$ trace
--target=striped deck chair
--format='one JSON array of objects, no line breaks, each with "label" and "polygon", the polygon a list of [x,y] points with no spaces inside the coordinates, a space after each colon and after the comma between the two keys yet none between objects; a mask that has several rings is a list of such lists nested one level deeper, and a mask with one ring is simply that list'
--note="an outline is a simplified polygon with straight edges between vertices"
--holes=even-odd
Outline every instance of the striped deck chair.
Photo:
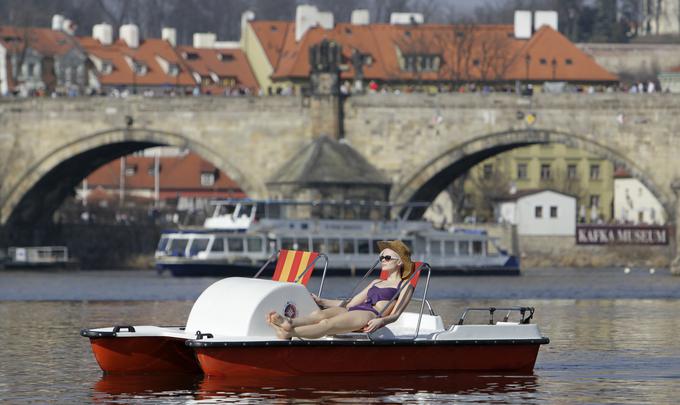
[{"label": "striped deck chair", "polygon": [[268,260],[260,269],[253,278],[257,278],[271,262],[272,260],[276,259],[276,265],[272,279],[276,281],[300,283],[306,286],[310,278],[318,260],[324,260],[324,268],[319,293],[322,290],[328,264],[328,258],[325,254],[316,252],[293,250],[281,249]]}]

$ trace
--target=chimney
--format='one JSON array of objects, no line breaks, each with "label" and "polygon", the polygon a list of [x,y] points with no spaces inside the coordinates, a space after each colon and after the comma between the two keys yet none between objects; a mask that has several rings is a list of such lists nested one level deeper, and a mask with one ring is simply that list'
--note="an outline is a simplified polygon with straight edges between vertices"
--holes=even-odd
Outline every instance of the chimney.
[{"label": "chimney", "polygon": [[138,27],[134,24],[125,24],[120,27],[119,31],[119,35],[120,39],[124,40],[128,47],[133,48],[139,48],[139,31]]},{"label": "chimney", "polygon": [[52,30],[57,31],[61,31],[63,28],[64,20],[64,16],[59,14],[55,14],[52,18]]},{"label": "chimney", "polygon": [[534,11],[534,31],[538,31],[543,25],[546,25],[557,31],[558,29],[558,13],[555,11],[545,10],[540,11]]},{"label": "chimney", "polygon": [[515,38],[520,39],[529,39],[532,34],[532,12],[525,10],[516,10],[514,14],[514,34]]},{"label": "chimney", "polygon": [[390,24],[397,25],[424,24],[424,17],[422,13],[391,13],[390,18]]},{"label": "chimney", "polygon": [[296,42],[299,42],[308,29],[318,25],[325,29],[332,29],[334,26],[334,15],[330,12],[319,12],[315,6],[311,5],[298,5],[296,9],[295,24],[295,36]]},{"label": "chimney", "polygon": [[351,24],[356,25],[368,25],[370,22],[370,17],[369,10],[365,9],[356,9],[358,10],[353,10],[351,14]]},{"label": "chimney", "polygon": [[97,40],[103,45],[111,45],[113,41],[113,37],[112,26],[106,23],[101,23],[93,26],[92,37]]},{"label": "chimney", "polygon": [[174,28],[168,27],[164,27],[162,28],[161,37],[164,41],[165,40],[170,43],[171,46],[175,47],[176,45],[176,29]]},{"label": "chimney", "polygon": [[193,33],[193,47],[198,48],[214,48],[216,40],[216,33]]}]

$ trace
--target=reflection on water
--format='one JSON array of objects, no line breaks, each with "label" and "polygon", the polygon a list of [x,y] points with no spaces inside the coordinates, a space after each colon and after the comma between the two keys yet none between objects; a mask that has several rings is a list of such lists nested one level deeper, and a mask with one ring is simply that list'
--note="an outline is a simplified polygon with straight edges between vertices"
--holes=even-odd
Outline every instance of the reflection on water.
[{"label": "reflection on water", "polygon": [[[657,404],[675,403],[680,394],[680,318],[677,314],[680,299],[651,299],[647,289],[663,283],[667,292],[678,289],[680,278],[649,279],[640,275],[621,281],[611,280],[600,273],[594,276],[567,274],[517,278],[525,284],[484,277],[454,278],[433,281],[439,298],[432,303],[448,325],[454,322],[466,306],[536,306],[535,321],[552,343],[541,347],[533,375],[474,375],[466,374],[409,376],[399,375],[332,376],[258,380],[204,378],[200,376],[103,376],[92,354],[88,340],[78,335],[81,328],[127,324],[176,325],[186,322],[194,298],[182,298],[199,292],[214,280],[181,280],[161,278],[144,283],[146,275],[128,277],[128,272],[110,272],[97,284],[95,275],[52,277],[31,272],[24,278],[18,272],[8,278],[0,272],[0,398],[6,403],[84,403],[88,402],[124,404],[155,403],[276,402],[340,402],[363,403],[379,402],[462,403],[618,403],[627,402]],[[643,299],[537,299],[531,292],[548,285],[555,291],[561,283],[570,289],[592,291],[595,283],[603,291],[607,282]],[[35,301],[36,291],[48,290],[52,282],[59,295],[77,297],[83,284],[93,289],[86,294],[106,296],[122,290],[126,296],[140,295],[144,300],[91,301],[80,299],[69,301]],[[1,301],[6,291],[29,301]],[[149,296],[162,296],[164,291],[167,300],[150,300]],[[476,286],[461,295],[462,286]],[[492,296],[478,294],[474,291],[492,291]],[[495,298],[506,290],[505,299]],[[339,286],[344,280],[333,280]]]},{"label": "reflection on water", "polygon": [[537,378],[533,375],[490,375],[459,373],[461,374],[408,376],[400,375],[351,375],[290,377],[248,379],[239,377],[221,378],[176,375],[164,376],[126,376],[104,375],[94,386],[94,400],[103,402],[123,399],[134,395],[136,399],[146,398],[192,398],[199,401],[214,402],[221,400],[241,398],[276,399],[305,399],[319,401],[364,402],[378,399],[390,402],[405,400],[445,400],[456,395],[465,395],[469,399],[488,400],[497,397],[508,399],[535,392]]}]

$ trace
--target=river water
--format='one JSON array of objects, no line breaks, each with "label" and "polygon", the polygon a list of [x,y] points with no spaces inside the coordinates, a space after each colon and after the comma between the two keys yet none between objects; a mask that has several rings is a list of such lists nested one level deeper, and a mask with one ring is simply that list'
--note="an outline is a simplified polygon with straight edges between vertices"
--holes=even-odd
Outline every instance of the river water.
[{"label": "river water", "polygon": [[[632,269],[627,275],[622,269],[538,269],[526,271],[519,277],[433,277],[430,287],[433,305],[448,324],[455,321],[466,306],[536,306],[535,321],[552,342],[541,347],[534,373],[529,375],[470,374],[402,376],[398,375],[300,378],[262,381],[208,379],[203,377],[133,376],[121,377],[103,376],[91,352],[88,340],[78,335],[81,328],[128,324],[174,325],[185,323],[193,302],[216,278],[174,278],[149,271],[0,271],[0,398],[7,403],[239,403],[315,403],[319,402],[368,403],[644,403],[654,404],[676,403],[680,397],[680,277],[671,276],[667,270]],[[327,279],[324,296],[340,296],[348,293],[355,280],[339,277]],[[318,278],[310,281],[310,291],[318,288]]]}]

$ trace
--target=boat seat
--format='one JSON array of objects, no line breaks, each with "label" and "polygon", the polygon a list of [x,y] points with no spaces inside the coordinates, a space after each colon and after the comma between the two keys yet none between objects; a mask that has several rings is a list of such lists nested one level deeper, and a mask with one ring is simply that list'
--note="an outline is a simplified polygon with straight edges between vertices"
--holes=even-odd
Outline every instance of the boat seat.
[{"label": "boat seat", "polygon": [[[311,251],[307,251],[280,249],[276,254],[276,266],[271,280],[275,281],[299,283],[306,286],[314,270],[317,260],[324,259],[324,276],[328,263],[328,259],[326,255]],[[260,275],[273,259],[274,254],[258,271],[253,278],[257,278]]]}]

